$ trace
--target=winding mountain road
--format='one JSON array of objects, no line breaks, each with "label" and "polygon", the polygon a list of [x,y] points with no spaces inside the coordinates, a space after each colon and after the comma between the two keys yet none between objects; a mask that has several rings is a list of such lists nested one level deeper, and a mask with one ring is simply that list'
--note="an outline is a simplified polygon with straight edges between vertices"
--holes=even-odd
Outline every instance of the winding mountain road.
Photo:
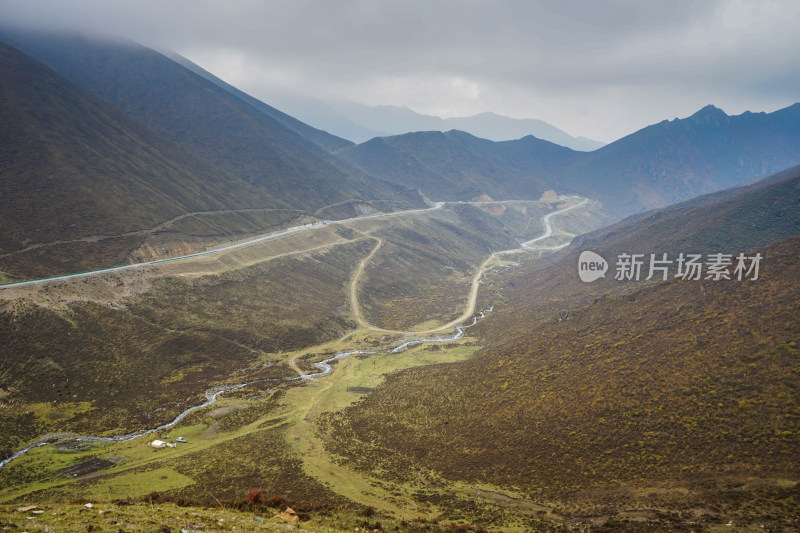
[{"label": "winding mountain road", "polygon": [[[313,364],[317,371],[284,378],[272,378],[214,387],[205,392],[206,401],[182,411],[172,421],[155,428],[139,430],[123,435],[107,437],[95,436],[67,436],[79,441],[124,442],[173,427],[191,413],[214,404],[220,395],[259,382],[271,381],[277,384],[328,376],[333,370],[331,363],[353,355],[387,353],[397,353],[419,344],[435,342],[452,342],[464,336],[464,330],[473,326],[490,312],[492,307],[476,315],[475,311],[480,281],[493,259],[502,254],[517,253],[525,249],[537,249],[553,251],[563,248],[570,242],[556,247],[531,247],[532,243],[546,239],[552,235],[550,218],[586,204],[589,200],[583,197],[581,202],[567,208],[549,213],[544,217],[545,231],[540,237],[521,243],[521,248],[506,250],[493,253],[483,262],[473,277],[468,302],[463,314],[456,319],[440,327],[422,331],[397,331],[378,328],[367,323],[363,318],[358,301],[357,288],[365,267],[381,248],[383,241],[375,236],[377,243],[371,252],[360,262],[351,279],[349,294],[353,317],[360,326],[374,331],[419,336],[414,339],[404,341],[391,348],[382,350],[356,350],[339,353],[332,357]],[[49,278],[5,284],[2,288],[15,287],[76,278],[154,265],[161,263],[227,251],[274,239],[330,223],[330,220],[309,225],[299,226],[210,251],[162,260],[110,268]],[[0,462],[0,470],[32,449],[65,439],[66,435],[43,436]],[[369,215],[338,221],[343,222],[408,214],[441,209],[446,202],[437,202],[433,207],[403,211],[394,213]],[[455,333],[438,337],[418,337],[422,335],[440,332],[455,327]],[[473,320],[468,324],[464,324],[471,316]]]},{"label": "winding mountain road", "polygon": [[[581,202],[561,210],[557,210],[547,214],[542,218],[545,225],[545,232],[540,236],[520,244],[522,248],[531,248],[530,244],[549,238],[552,234],[552,227],[550,223],[550,218],[555,215],[565,213],[571,210],[582,206],[588,203],[588,198],[583,198]],[[567,246],[572,241],[570,241],[565,244],[555,247],[546,248],[538,247],[536,249],[546,249],[553,250],[560,249]],[[566,197],[561,197],[558,199],[563,199]]]},{"label": "winding mountain road", "polygon": [[379,213],[338,220],[326,220],[295,226],[276,232],[260,236],[230,245],[202,252],[170,258],[145,262],[98,269],[82,272],[42,278],[0,284],[0,290],[5,289],[69,280],[128,270],[157,266],[162,263],[182,260],[226,252],[268,241],[335,223],[343,223],[374,218],[385,218],[437,210],[442,208],[447,202],[437,202],[431,207],[384,213]]},{"label": "winding mountain road", "polygon": [[[475,313],[480,282],[492,261],[501,255],[517,253],[523,250],[536,250],[557,251],[569,245],[571,241],[554,247],[533,247],[533,243],[541,241],[551,237],[552,233],[551,217],[564,213],[587,204],[588,198],[577,197],[582,200],[578,203],[563,209],[557,209],[544,216],[545,232],[536,238],[521,243],[520,248],[505,250],[492,253],[479,267],[472,279],[467,304],[463,313],[457,318],[439,327],[425,330],[403,331],[380,328],[369,323],[364,319],[358,299],[358,285],[366,266],[383,244],[383,240],[373,237],[379,241],[374,249],[360,262],[351,280],[349,291],[349,296],[353,318],[363,328],[378,332],[397,334],[416,335],[424,335],[448,330],[466,321]],[[558,199],[563,201],[569,198],[562,196]]]}]

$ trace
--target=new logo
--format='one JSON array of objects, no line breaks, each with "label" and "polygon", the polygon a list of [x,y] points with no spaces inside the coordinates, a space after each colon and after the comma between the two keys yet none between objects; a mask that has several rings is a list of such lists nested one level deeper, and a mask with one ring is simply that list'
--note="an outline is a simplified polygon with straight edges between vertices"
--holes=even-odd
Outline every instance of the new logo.
[{"label": "new logo", "polygon": [[580,278],[583,282],[592,282],[604,276],[608,269],[608,263],[602,256],[590,251],[583,251],[579,257],[578,273]]}]

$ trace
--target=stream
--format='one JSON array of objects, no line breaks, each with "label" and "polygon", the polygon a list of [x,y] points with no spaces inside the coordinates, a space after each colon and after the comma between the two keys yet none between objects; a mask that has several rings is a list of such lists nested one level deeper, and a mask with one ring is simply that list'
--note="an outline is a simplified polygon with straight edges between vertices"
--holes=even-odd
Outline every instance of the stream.
[{"label": "stream", "polygon": [[150,434],[166,430],[176,425],[194,411],[213,405],[223,393],[233,391],[255,383],[270,382],[280,383],[314,379],[328,376],[334,371],[331,363],[353,355],[368,355],[397,353],[419,344],[452,342],[464,337],[464,330],[474,325],[492,311],[494,307],[490,308],[475,315],[469,324],[456,326],[456,331],[453,335],[415,339],[403,342],[390,349],[378,350],[356,350],[339,353],[327,359],[312,364],[319,371],[300,375],[283,378],[268,378],[230,385],[221,385],[213,387],[205,391],[206,402],[188,408],[177,415],[172,421],[151,429],[139,430],[124,435],[107,437],[95,436],[71,436],[67,434],[47,435],[23,448],[0,462],[0,469],[31,450],[35,448],[68,440],[87,442],[126,442]]},{"label": "stream", "polygon": [[[126,442],[150,434],[172,428],[192,412],[213,405],[221,394],[239,389],[255,383],[268,382],[283,383],[325,377],[334,372],[331,363],[353,355],[368,355],[397,353],[419,344],[452,342],[464,337],[464,330],[473,326],[493,310],[493,306],[486,310],[477,313],[469,324],[456,326],[454,335],[420,338],[406,341],[390,349],[378,350],[356,350],[339,353],[332,357],[312,364],[319,371],[285,378],[270,378],[230,385],[219,385],[205,391],[206,402],[193,406],[181,412],[172,421],[151,429],[137,431],[124,435],[107,437],[93,436],[71,436],[67,434],[52,434],[41,437],[35,442],[28,445],[0,462],[0,469],[34,448],[68,440],[96,442]],[[583,198],[581,202],[565,209],[547,214],[544,218],[545,233],[537,238],[522,243],[520,248],[531,248],[531,244],[551,236],[552,230],[549,219],[553,216],[587,204],[588,199]],[[561,245],[542,249],[553,252],[566,247],[570,242]],[[444,203],[439,202],[432,209],[440,208]],[[288,232],[297,231],[296,227],[292,228]],[[563,201],[567,198],[562,196],[558,199]],[[261,238],[274,238],[273,235]]]}]

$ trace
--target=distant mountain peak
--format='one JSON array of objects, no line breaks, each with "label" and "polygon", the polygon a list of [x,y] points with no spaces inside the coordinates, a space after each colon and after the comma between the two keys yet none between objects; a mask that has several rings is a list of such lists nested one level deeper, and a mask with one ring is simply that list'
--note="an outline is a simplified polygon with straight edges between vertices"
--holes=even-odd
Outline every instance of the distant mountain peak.
[{"label": "distant mountain peak", "polygon": [[698,111],[689,117],[690,120],[698,124],[705,125],[718,126],[728,122],[729,116],[721,109],[713,105],[709,104]]},{"label": "distant mountain peak", "polygon": [[[374,136],[397,135],[418,131],[446,131],[457,129],[478,137],[495,141],[515,140],[530,134],[557,144],[581,151],[590,151],[603,147],[605,143],[584,138],[575,138],[556,127],[540,119],[526,118],[514,118],[487,111],[469,116],[443,118],[436,116],[417,113],[410,108],[387,105],[371,106],[349,102],[328,102],[331,107],[350,122],[364,129],[375,132]],[[360,137],[360,143],[369,139]]]},{"label": "distant mountain peak", "polygon": [[728,116],[723,110],[717,107],[712,104],[708,104],[696,112],[693,116],[717,115],[718,116]]}]

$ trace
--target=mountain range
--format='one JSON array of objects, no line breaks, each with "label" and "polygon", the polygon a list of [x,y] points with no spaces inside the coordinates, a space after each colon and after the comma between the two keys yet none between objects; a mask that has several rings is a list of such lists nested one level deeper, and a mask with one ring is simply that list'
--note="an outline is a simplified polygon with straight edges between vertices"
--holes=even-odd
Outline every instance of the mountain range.
[{"label": "mountain range", "polygon": [[288,112],[311,124],[361,144],[372,138],[424,131],[446,131],[454,129],[464,131],[478,137],[496,141],[514,140],[530,135],[579,151],[591,151],[601,147],[607,143],[580,137],[574,137],[541,119],[517,119],[487,112],[465,117],[444,118],[417,113],[407,107],[393,106],[369,106],[353,102],[338,101],[334,102],[320,102],[304,96],[276,94],[273,101]]},{"label": "mountain range", "polygon": [[[9,163],[3,167],[5,188],[26,199],[5,207],[13,197],[4,194],[3,248],[10,251],[42,243],[151,230],[158,224],[189,213],[239,212],[243,209],[273,210],[259,220],[215,220],[199,233],[221,235],[236,231],[259,231],[308,214],[337,219],[368,210],[424,206],[422,193],[434,200],[468,200],[486,195],[496,199],[538,199],[545,190],[585,195],[601,202],[608,213],[618,218],[752,180],[800,162],[800,103],[772,113],[749,113],[733,117],[710,105],[687,118],[660,122],[591,152],[580,152],[530,135],[511,141],[491,141],[459,130],[418,132],[375,138],[357,145],[311,126],[238,90],[180,56],[164,55],[130,41],[5,29],[1,37],[15,48],[2,48],[7,57],[5,82],[7,117],[2,141]],[[111,169],[149,167],[151,192],[130,186],[147,173]],[[79,118],[65,102],[66,94],[86,102]],[[64,190],[31,201],[33,191],[48,190],[55,179]],[[125,242],[112,259],[121,260],[141,242]],[[90,119],[116,131],[94,138],[103,127],[80,126]],[[134,152],[131,129],[149,146]],[[64,135],[52,135],[57,122]],[[80,149],[64,147],[80,140]],[[97,151],[106,142],[116,147]],[[150,161],[160,153],[161,163]]]},{"label": "mountain range", "polygon": [[77,36],[21,32],[6,34],[11,44],[64,76],[83,89],[113,105],[162,136],[182,146],[216,166],[254,185],[265,188],[294,207],[312,210],[351,199],[391,196],[398,189],[378,180],[370,179],[344,164],[285,124],[286,118],[276,119],[275,113],[268,113],[217,85],[185,68],[161,54],[132,42],[103,40]]},{"label": "mountain range", "polygon": [[655,124],[591,152],[579,152],[530,136],[514,141],[494,142],[457,131],[415,133],[374,139],[365,143],[340,149],[337,153],[366,171],[402,185],[418,187],[449,200],[466,200],[480,191],[498,199],[514,197],[536,198],[543,187],[590,196],[599,200],[618,216],[663,206],[764,176],[800,162],[800,103],[768,114],[746,112],[737,116],[729,116],[715,106],[707,106],[689,117]]}]

